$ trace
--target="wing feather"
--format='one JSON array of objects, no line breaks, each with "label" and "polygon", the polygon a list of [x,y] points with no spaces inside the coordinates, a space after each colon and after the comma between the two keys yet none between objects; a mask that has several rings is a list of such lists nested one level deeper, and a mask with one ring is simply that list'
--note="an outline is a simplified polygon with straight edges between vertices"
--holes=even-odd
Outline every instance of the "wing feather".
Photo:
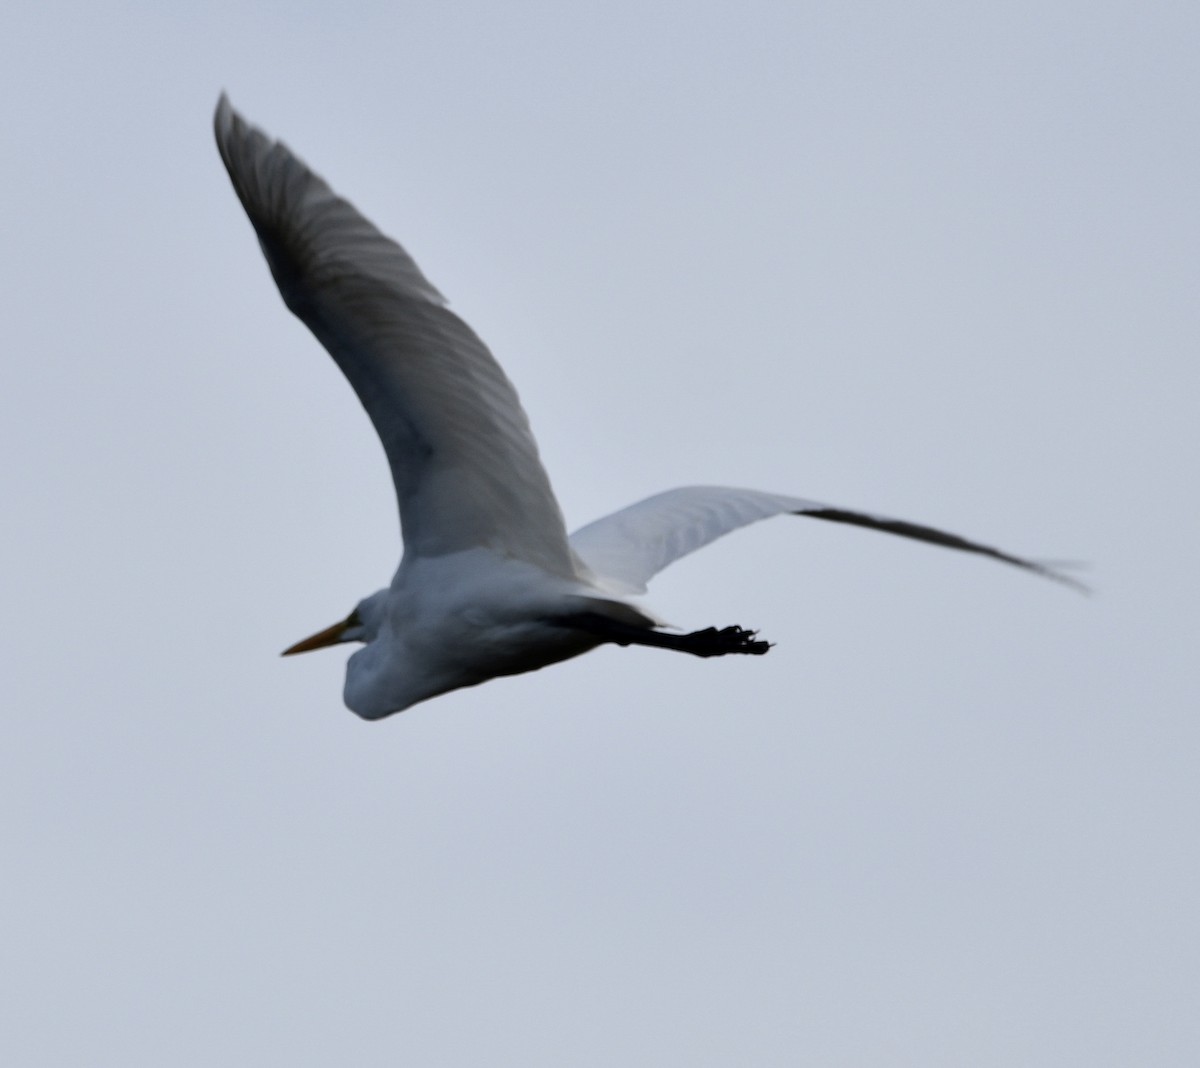
[{"label": "wing feather", "polygon": [[326,347],[353,387],[381,438],[395,483],[406,553],[433,556],[485,545],[567,577],[577,573],[563,520],[517,393],[482,341],[448,306],[403,248],[382,233],[280,142],[273,141],[242,118],[222,95],[214,119],[217,145],[235,189],[249,217],[285,303]]},{"label": "wing feather", "polygon": [[984,555],[1086,591],[1085,586],[1047,566],[928,526],[830,506],[798,498],[751,490],[722,487],[694,486],[674,489],[651,497],[580,528],[571,537],[571,545],[590,569],[605,583],[626,593],[644,593],[649,579],[671,563],[734,530],[760,520],[783,514],[799,515],[873,529],[953,549]]}]

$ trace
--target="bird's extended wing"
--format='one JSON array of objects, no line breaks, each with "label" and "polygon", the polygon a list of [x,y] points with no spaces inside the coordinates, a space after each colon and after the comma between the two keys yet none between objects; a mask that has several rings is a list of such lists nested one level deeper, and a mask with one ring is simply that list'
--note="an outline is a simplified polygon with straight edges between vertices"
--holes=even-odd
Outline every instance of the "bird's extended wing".
[{"label": "bird's extended wing", "polygon": [[456,316],[403,248],[384,235],[280,142],[273,141],[243,119],[222,95],[213,120],[218,147],[235,189],[253,225],[283,300],[330,352],[360,398],[382,441],[395,483],[406,553],[434,555],[485,545],[566,576],[576,572],[563,521],[515,390],[480,338]]},{"label": "bird's extended wing", "polygon": [[589,524],[571,534],[571,545],[597,577],[628,593],[644,593],[647,581],[670,563],[745,525],[780,514],[794,514],[870,528],[954,549],[982,554],[1082,589],[1082,585],[1047,566],[924,525],[838,508],[802,499],[751,490],[721,487],[694,486],[674,489],[648,498]]}]

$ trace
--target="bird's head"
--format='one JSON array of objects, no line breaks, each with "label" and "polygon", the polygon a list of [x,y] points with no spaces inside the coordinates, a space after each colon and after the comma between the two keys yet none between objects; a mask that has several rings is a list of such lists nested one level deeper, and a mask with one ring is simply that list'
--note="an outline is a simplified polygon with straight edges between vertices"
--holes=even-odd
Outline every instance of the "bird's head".
[{"label": "bird's head", "polygon": [[378,635],[384,618],[388,589],[383,589],[362,600],[346,618],[290,646],[281,655],[287,656],[347,642],[369,643]]}]

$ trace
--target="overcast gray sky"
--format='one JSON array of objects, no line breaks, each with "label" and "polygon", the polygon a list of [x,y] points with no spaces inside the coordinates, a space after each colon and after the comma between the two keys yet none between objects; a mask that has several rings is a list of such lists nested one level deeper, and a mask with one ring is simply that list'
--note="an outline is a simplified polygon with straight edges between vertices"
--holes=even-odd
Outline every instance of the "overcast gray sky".
[{"label": "overcast gray sky", "polygon": [[[3,700],[0,1060],[19,1065],[1194,1065],[1200,1056],[1197,489],[1198,10],[1193,3],[468,3],[9,4],[2,16],[5,350],[0,391]],[[750,625],[778,644],[768,658],[711,660],[611,648],[545,671],[450,694],[379,724],[362,724],[340,704],[345,650],[280,661],[279,649],[338,618],[390,577],[400,550],[387,469],[366,418],[330,360],[281,303],[212,146],[211,113],[222,87],[250,118],[286,141],[409,251],[494,349],[520,390],[569,521],[575,525],[657,490],[694,481],[747,485],[925,521],[1033,556],[1092,561],[1093,599],[997,565],[856,530],[781,519],[735,535],[659,577],[649,603],[679,625]]]}]

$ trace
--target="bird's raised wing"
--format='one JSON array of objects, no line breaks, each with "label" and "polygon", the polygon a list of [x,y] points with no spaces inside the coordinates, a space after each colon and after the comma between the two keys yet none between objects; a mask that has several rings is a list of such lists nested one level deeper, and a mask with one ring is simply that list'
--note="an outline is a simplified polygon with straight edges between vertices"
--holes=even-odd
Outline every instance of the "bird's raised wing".
[{"label": "bird's raised wing", "polygon": [[406,553],[436,555],[484,545],[569,577],[576,572],[562,517],[515,390],[480,338],[458,318],[404,250],[383,234],[281,143],[273,141],[243,119],[222,95],[213,120],[218,147],[235,189],[251,221],[283,299],[329,351],[357,393],[383,443],[395,485]]},{"label": "bird's raised wing", "polygon": [[674,561],[745,525],[780,514],[793,514],[870,528],[954,549],[981,554],[1085,590],[1081,584],[1047,566],[924,525],[838,508],[802,499],[751,490],[720,487],[695,486],[674,489],[648,498],[589,524],[571,534],[570,544],[599,579],[627,593],[643,593],[650,578]]}]

